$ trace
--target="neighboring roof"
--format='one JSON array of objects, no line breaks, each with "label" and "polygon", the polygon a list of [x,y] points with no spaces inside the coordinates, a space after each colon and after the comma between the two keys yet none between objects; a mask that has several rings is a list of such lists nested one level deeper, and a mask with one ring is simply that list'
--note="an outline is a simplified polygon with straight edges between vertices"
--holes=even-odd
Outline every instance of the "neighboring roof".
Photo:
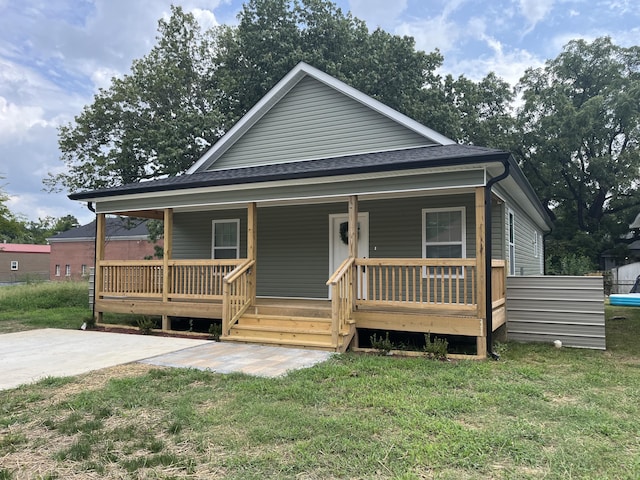
[{"label": "neighboring roof", "polygon": [[337,79],[305,63],[301,62],[295,67],[281,80],[218,141],[206,152],[202,156],[187,172],[189,174],[206,170],[246,133],[250,129],[275,105],[294,87],[305,77],[310,77],[328,86],[413,131],[438,144],[445,145],[456,144],[453,140],[427,127]]},{"label": "neighboring roof", "polygon": [[49,254],[51,249],[50,245],[21,244],[0,243],[0,252],[13,253],[28,253],[45,254]]},{"label": "neighboring roof", "polygon": [[152,181],[124,185],[110,188],[71,194],[69,198],[73,200],[95,199],[122,195],[228,185],[253,183],[354,174],[461,165],[480,164],[505,160],[510,157],[510,153],[505,151],[468,145],[453,144],[423,147],[306,161],[222,170],[200,172]]},{"label": "neighboring roof", "polygon": [[[107,217],[105,229],[107,238],[124,240],[129,239],[146,238],[148,235],[147,220],[132,220],[127,218],[115,217]],[[62,232],[48,239],[50,243],[67,241],[92,240],[95,238],[96,228],[96,222],[94,219],[91,223]]]}]

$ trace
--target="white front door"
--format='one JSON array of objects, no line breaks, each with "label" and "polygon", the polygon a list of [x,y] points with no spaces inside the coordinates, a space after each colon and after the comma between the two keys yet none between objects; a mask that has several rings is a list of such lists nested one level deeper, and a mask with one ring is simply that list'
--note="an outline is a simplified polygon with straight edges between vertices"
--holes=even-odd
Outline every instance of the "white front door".
[{"label": "white front door", "polygon": [[[329,228],[330,232],[329,257],[330,262],[329,269],[329,276],[332,275],[349,255],[348,240],[348,214],[333,214],[329,216]],[[369,213],[358,213],[358,257],[369,257]],[[329,289],[329,298],[331,298],[331,289]],[[366,294],[366,288],[364,290]]]}]

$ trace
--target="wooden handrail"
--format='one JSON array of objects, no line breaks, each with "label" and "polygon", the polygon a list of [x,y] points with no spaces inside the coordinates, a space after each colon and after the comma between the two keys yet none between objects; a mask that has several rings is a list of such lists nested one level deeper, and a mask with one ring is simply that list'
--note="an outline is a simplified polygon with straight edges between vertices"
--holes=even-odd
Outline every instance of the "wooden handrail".
[{"label": "wooden handrail", "polygon": [[248,260],[244,262],[246,263],[241,264],[228,274],[223,279],[226,284],[231,283],[234,281],[246,271],[250,268],[255,264],[255,260]]},{"label": "wooden handrail", "polygon": [[371,266],[396,266],[400,265],[405,266],[420,266],[435,267],[476,266],[476,258],[445,259],[437,258],[361,258],[356,258],[356,265]]},{"label": "wooden handrail", "polygon": [[357,259],[350,257],[345,259],[342,263],[326,283],[327,286],[333,285],[337,283],[337,282],[354,263]]}]

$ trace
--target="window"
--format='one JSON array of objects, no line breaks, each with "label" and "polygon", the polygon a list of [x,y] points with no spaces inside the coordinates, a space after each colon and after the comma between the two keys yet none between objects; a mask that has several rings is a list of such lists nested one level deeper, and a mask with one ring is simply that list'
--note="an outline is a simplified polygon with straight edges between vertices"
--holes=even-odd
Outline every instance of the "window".
[{"label": "window", "polygon": [[230,220],[214,220],[212,230],[212,259],[234,259],[239,258],[239,229],[240,223],[239,219],[234,219]]},{"label": "window", "polygon": [[11,261],[10,264],[10,270],[13,271],[17,271],[18,269],[18,261]]},{"label": "window", "polygon": [[55,267],[55,276],[59,277],[61,273],[60,265],[58,264],[56,264]]},{"label": "window", "polygon": [[466,258],[466,218],[464,206],[457,208],[431,209],[423,209],[423,258]]},{"label": "window", "polygon": [[539,235],[537,231],[534,231],[533,244],[533,253],[535,258],[538,258],[539,254],[539,239],[538,237]]},{"label": "window", "polygon": [[81,274],[82,276],[86,276],[87,274],[87,266],[86,264],[82,264],[81,267]]},{"label": "window", "polygon": [[66,266],[65,264],[65,276],[69,277],[70,275],[71,277],[71,267],[68,263]]},{"label": "window", "polygon": [[509,269],[509,275],[515,275],[516,270],[515,247],[515,217],[513,211],[509,210],[508,213],[508,247]]}]

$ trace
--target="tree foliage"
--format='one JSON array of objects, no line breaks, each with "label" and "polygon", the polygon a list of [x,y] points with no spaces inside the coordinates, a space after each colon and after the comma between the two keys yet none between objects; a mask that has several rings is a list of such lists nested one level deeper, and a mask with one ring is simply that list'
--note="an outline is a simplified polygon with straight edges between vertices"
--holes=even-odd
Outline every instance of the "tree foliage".
[{"label": "tree foliage", "polygon": [[640,61],[640,47],[625,48],[614,45],[609,37],[603,37],[588,43],[583,40],[570,41],[557,58],[549,61],[541,68],[527,70],[519,85],[524,101],[519,117],[522,140],[522,156],[524,170],[557,225],[554,235],[559,257],[571,251],[593,257],[621,233],[637,213],[640,200],[638,181],[640,170]]},{"label": "tree foliage", "polygon": [[114,78],[110,88],[99,92],[73,123],[62,127],[59,132],[59,145],[67,172],[46,179],[45,184],[51,189],[79,190],[89,188],[100,188],[181,173],[194,163],[207,147],[214,143],[270,89],[298,63],[304,61],[342,80],[367,94],[454,139],[488,144],[496,124],[509,119],[502,115],[511,99],[509,89],[493,74],[479,84],[463,78],[443,78],[436,73],[444,60],[439,52],[426,53],[416,50],[412,37],[392,35],[380,29],[369,32],[365,23],[326,0],[251,0],[243,6],[237,26],[222,26],[203,32],[193,16],[176,7],[169,19],[160,21],[157,42],[149,54],[133,63],[131,73],[120,79]]}]

